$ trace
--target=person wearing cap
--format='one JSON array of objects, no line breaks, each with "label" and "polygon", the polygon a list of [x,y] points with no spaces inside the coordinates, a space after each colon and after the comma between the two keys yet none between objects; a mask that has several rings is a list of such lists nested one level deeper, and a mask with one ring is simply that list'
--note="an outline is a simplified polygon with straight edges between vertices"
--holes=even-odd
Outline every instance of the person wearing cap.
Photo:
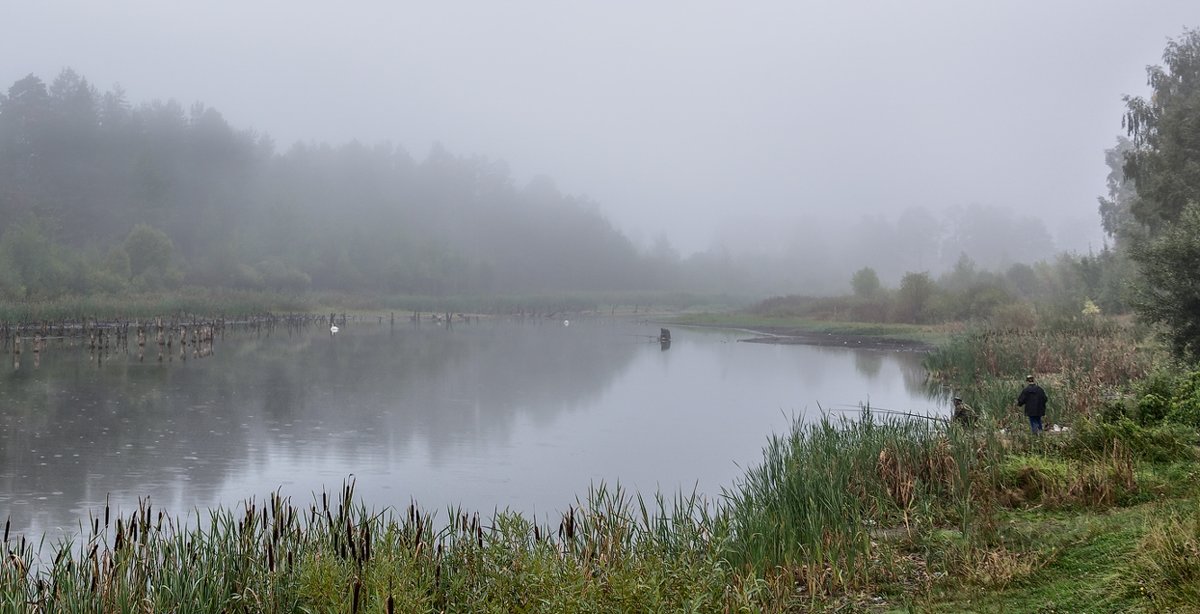
[{"label": "person wearing cap", "polygon": [[1016,404],[1024,408],[1024,413],[1028,417],[1032,433],[1036,435],[1044,431],[1042,422],[1047,402],[1047,396],[1043,388],[1036,384],[1033,374],[1025,376],[1027,384],[1016,399]]},{"label": "person wearing cap", "polygon": [[952,422],[965,427],[970,427],[974,425],[976,415],[974,409],[964,403],[962,398],[958,397],[953,397],[953,407]]}]

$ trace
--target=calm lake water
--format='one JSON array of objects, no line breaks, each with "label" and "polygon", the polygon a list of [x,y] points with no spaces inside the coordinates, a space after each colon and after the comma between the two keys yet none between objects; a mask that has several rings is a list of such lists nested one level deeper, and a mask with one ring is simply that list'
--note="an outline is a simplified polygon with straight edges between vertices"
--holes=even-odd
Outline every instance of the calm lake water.
[{"label": "calm lake water", "polygon": [[412,501],[444,518],[448,505],[486,514],[507,508],[557,522],[557,515],[601,482],[648,494],[695,490],[714,497],[759,461],[769,434],[787,430],[793,416],[809,418],[870,403],[874,407],[944,415],[943,402],[925,396],[919,353],[737,342],[745,333],[673,327],[673,345],[664,351],[655,341],[659,325],[598,318],[560,322],[486,321],[453,326],[350,324],[336,334],[314,327],[301,331],[231,332],[216,341],[212,356],[157,360],[157,348],[149,345],[143,362],[133,353],[113,353],[99,360],[87,349],[52,341],[35,366],[28,346],[18,368],[6,354],[0,377],[0,518],[11,517],[13,532],[35,536],[76,532],[90,511],[102,514],[106,498],[127,514],[142,496],[176,516],[217,505],[232,506],[277,490],[302,505],[354,475],[357,493],[370,507],[402,509]]}]

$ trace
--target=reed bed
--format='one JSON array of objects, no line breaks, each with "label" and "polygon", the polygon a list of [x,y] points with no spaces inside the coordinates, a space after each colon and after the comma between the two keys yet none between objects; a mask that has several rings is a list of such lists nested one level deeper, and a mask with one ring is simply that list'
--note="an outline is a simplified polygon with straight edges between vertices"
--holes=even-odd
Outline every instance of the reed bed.
[{"label": "reed bed", "polygon": [[974,473],[992,448],[973,433],[920,420],[878,420],[868,412],[858,418],[796,425],[787,436],[772,436],[765,450],[763,464],[747,471],[745,478],[727,493],[731,537],[726,555],[734,566],[749,568],[762,575],[782,574],[791,575],[806,594],[820,596],[861,589],[877,582],[891,563],[876,541],[878,531],[894,527],[913,533],[948,524],[968,528],[976,512],[972,496]]},{"label": "reed bed", "polygon": [[1142,344],[1132,327],[1115,322],[1050,330],[977,330],[958,335],[926,357],[925,365],[934,380],[958,389],[972,398],[968,401],[978,409],[999,419],[1012,414],[1012,406],[1026,374],[1035,374],[1041,384],[1051,392],[1048,414],[1059,423],[1069,424],[1097,414],[1107,401],[1127,390],[1136,382],[1144,378],[1161,358]]},{"label": "reed bed", "polygon": [[750,597],[726,593],[730,573],[712,554],[717,525],[710,506],[695,496],[649,502],[600,486],[577,508],[572,506],[555,527],[536,524],[517,514],[502,511],[485,523],[478,515],[449,509],[444,519],[412,505],[398,517],[393,511],[375,512],[355,504],[352,481],[336,495],[323,494],[307,507],[294,506],[287,497],[272,493],[262,505],[250,499],[235,510],[217,509],[184,523],[145,502],[127,516],[114,516],[107,507],[102,517],[90,518],[80,541],[54,545],[48,560],[37,559],[41,548],[5,535],[5,558],[0,563],[0,608],[4,611],[47,612],[262,612],[341,611],[347,612],[538,611],[720,610],[727,606],[750,607]]},{"label": "reed bed", "polygon": [[310,312],[315,305],[305,297],[293,295],[235,290],[182,289],[177,291],[136,294],[92,294],[84,296],[68,296],[52,299],[0,302],[0,321],[21,322],[33,322],[47,320],[65,320],[80,321],[91,318],[103,320],[130,319],[150,319],[168,314],[223,314],[230,318],[273,312]]},{"label": "reed bed", "polygon": [[438,313],[457,312],[496,315],[542,315],[572,313],[590,313],[636,315],[676,312],[702,307],[721,309],[741,305],[741,300],[725,295],[699,295],[681,292],[646,291],[642,292],[596,292],[465,295],[356,295],[328,292],[287,293],[265,291],[183,287],[172,291],[75,296],[0,302],[0,321],[80,320],[94,318],[103,320],[152,318],[166,314],[223,314],[230,319],[266,313],[318,313],[331,311],[368,312],[394,311]]}]

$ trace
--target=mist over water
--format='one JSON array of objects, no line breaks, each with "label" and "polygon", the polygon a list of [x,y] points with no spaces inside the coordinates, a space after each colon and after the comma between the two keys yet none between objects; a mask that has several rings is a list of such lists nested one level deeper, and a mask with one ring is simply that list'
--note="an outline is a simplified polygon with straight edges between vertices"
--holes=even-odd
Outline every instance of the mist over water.
[{"label": "mist over water", "polygon": [[0,418],[0,512],[12,518],[14,531],[29,534],[74,532],[89,513],[102,513],[106,499],[122,510],[135,509],[139,496],[177,516],[279,491],[300,504],[354,476],[358,495],[370,506],[403,508],[414,500],[430,511],[456,506],[486,514],[506,508],[541,517],[554,516],[601,481],[646,494],[696,490],[714,497],[757,461],[769,434],[786,430],[793,416],[816,418],[822,408],[835,414],[869,400],[873,407],[942,413],[941,401],[926,398],[920,356],[914,353],[739,343],[735,333],[677,328],[669,350],[654,342],[658,326],[616,319],[570,321],[486,321],[453,327],[351,324],[334,335],[323,329],[256,334],[233,332],[215,343],[213,356],[185,361],[114,353],[99,361],[86,349],[51,344],[35,368],[29,359],[0,376],[0,404],[9,409]]}]

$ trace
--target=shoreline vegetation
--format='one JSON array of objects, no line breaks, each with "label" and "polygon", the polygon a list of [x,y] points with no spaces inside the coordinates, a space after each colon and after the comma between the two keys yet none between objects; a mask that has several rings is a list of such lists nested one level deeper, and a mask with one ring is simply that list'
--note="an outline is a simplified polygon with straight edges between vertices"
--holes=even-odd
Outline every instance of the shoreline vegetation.
[{"label": "shoreline vegetation", "polygon": [[194,288],[167,291],[86,296],[67,296],[43,300],[0,301],[0,321],[12,324],[36,324],[61,321],[70,322],[163,319],[200,317],[208,319],[259,316],[273,314],[319,314],[356,315],[373,319],[394,313],[397,317],[418,313],[438,314],[455,313],[549,317],[561,314],[628,315],[655,317],[686,312],[697,307],[727,309],[737,309],[744,301],[729,296],[671,292],[589,292],[435,296],[402,294],[370,296],[339,293],[279,293],[250,290]]},{"label": "shoreline vegetation", "polygon": [[[137,510],[105,510],[83,520],[76,539],[51,546],[4,530],[0,574],[0,610],[33,612],[226,611],[263,612],[620,611],[781,612],[820,610],[879,611],[1183,611],[1200,609],[1200,436],[1200,372],[1188,371],[1130,320],[1097,316],[1010,329],[959,324],[916,326],[771,318],[741,314],[684,313],[671,323],[750,329],[778,338],[888,341],[924,350],[931,383],[966,399],[980,415],[972,428],[863,410],[860,415],[794,423],[788,432],[770,435],[761,461],[712,500],[685,493],[632,493],[598,484],[554,523],[540,523],[506,511],[485,518],[472,510],[367,509],[355,499],[353,481],[308,503],[275,494],[179,518],[147,501]],[[1047,434],[1034,438],[1012,401],[1030,371],[1050,393]],[[77,314],[108,317],[115,301],[32,306],[25,316],[0,306],[1,319],[33,321]],[[150,296],[125,314],[202,313],[204,294],[177,301]],[[657,321],[687,307],[638,297],[638,312]],[[330,313],[328,301],[308,299],[293,310]],[[244,313],[269,312],[249,297],[237,295]],[[546,316],[567,302],[529,310]],[[362,312],[383,313],[365,301],[356,305]],[[237,313],[228,305],[206,313]],[[609,316],[597,301],[589,311]]]}]

